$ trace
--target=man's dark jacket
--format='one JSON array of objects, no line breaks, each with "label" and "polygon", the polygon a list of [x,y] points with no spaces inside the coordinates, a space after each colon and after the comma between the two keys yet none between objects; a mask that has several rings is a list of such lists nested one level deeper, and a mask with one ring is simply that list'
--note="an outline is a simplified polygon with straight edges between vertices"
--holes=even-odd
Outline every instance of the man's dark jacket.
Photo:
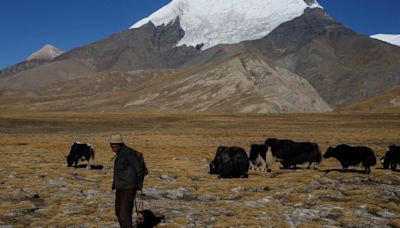
[{"label": "man's dark jacket", "polygon": [[132,149],[124,145],[123,145],[118,152],[114,164],[114,169],[113,184],[112,189],[121,190],[131,189],[135,188],[136,189],[141,189],[143,186],[144,172],[144,168],[142,163],[138,159],[136,152]]}]

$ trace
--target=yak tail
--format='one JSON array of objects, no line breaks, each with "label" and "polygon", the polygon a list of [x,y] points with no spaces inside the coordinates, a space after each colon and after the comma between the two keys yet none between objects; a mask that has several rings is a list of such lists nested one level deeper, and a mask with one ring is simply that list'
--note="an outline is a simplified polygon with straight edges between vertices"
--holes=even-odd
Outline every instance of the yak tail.
[{"label": "yak tail", "polygon": [[90,156],[94,162],[95,159],[95,151],[93,147],[91,147],[90,150]]}]

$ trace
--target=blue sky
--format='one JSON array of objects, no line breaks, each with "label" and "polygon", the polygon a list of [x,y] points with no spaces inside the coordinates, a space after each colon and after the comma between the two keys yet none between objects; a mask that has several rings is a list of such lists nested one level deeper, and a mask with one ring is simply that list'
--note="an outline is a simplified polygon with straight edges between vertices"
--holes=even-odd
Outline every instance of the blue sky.
[{"label": "blue sky", "polygon": [[[22,61],[45,44],[49,43],[64,51],[93,42],[128,28],[137,21],[147,16],[171,0],[0,0],[0,69]],[[400,0],[318,0],[328,13],[342,23],[356,31],[368,35],[379,33],[400,34]]]}]

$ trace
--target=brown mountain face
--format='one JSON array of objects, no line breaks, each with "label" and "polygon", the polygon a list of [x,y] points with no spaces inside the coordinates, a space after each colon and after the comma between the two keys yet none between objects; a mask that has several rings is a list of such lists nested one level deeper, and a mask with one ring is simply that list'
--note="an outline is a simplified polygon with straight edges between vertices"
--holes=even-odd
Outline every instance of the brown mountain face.
[{"label": "brown mountain face", "polygon": [[[156,27],[149,23],[137,29],[131,29],[111,36],[105,39],[70,51],[58,57],[51,62],[31,70],[27,70],[6,78],[0,79],[0,90],[4,91],[3,95],[11,91],[32,91],[38,97],[29,97],[29,101],[40,105],[32,105],[33,109],[76,109],[111,110],[192,111],[241,112],[319,112],[331,110],[324,100],[332,107],[348,104],[366,97],[378,94],[397,85],[400,80],[400,48],[370,38],[356,33],[336,22],[321,9],[307,9],[303,15],[281,25],[264,38],[231,45],[219,45],[201,52],[201,44],[196,47],[175,46],[184,35],[178,20],[173,23]],[[309,82],[299,80],[297,76],[304,78]],[[83,98],[75,94],[87,94]],[[322,99],[314,91],[321,95]]]},{"label": "brown mountain face", "polygon": [[267,36],[258,40],[244,42],[233,45],[221,45],[208,50],[186,63],[187,66],[196,66],[222,59],[236,54],[250,51],[265,55],[279,65],[295,73],[308,80],[331,106],[338,106],[351,103],[369,96],[373,96],[398,85],[400,78],[400,48],[356,33],[336,22],[321,9],[307,9],[303,15],[291,21],[284,23],[274,30]]},{"label": "brown mountain face", "polygon": [[[327,102],[335,106],[351,103],[369,96],[373,96],[397,85],[400,78],[400,48],[395,46],[384,43],[356,33],[345,27],[330,20],[322,10],[307,10],[303,16],[280,26],[264,39],[254,42],[254,47],[267,47],[272,52],[263,52],[282,66],[302,76],[310,82]],[[287,34],[291,35],[283,38]]]},{"label": "brown mountain face", "polygon": [[[39,67],[29,70],[21,72],[11,77],[7,77],[1,80],[0,81],[0,90],[34,91],[37,91],[48,86],[60,84],[73,80],[77,78],[86,78],[90,77],[94,75],[95,71],[92,66],[82,61],[76,60],[66,60],[64,61],[50,62]],[[85,82],[89,84],[89,81]]]},{"label": "brown mountain face", "polygon": [[149,23],[137,29],[131,29],[113,35],[106,39],[81,47],[74,49],[67,53],[58,57],[56,61],[72,59],[82,60],[93,65],[97,71],[103,71],[107,70],[114,71],[126,71],[142,69],[154,69],[177,68],[189,59],[201,52],[194,47],[189,47],[185,46],[175,47],[178,42],[183,36],[184,32],[180,27],[179,20],[175,20],[175,22],[170,24],[156,27],[153,24]]},{"label": "brown mountain face", "polygon": [[106,72],[97,73],[87,77],[77,77],[61,83],[57,83],[53,81],[42,81],[42,86],[30,93],[23,92],[15,93],[4,93],[0,98],[0,103],[7,108],[15,108],[15,97],[19,97],[20,105],[16,108],[25,108],[44,111],[55,110],[126,111],[130,110],[141,111],[176,112],[182,111],[189,112],[220,112],[253,113],[302,112],[328,112],[332,109],[323,101],[315,90],[307,81],[285,69],[279,67],[262,56],[253,54],[237,55],[226,61],[205,67],[182,70],[158,70],[132,71],[128,73]]},{"label": "brown mountain face", "polygon": [[38,60],[34,59],[36,60],[25,60],[19,63],[5,68],[0,70],[0,78],[4,78],[7,77],[12,76],[21,72],[31,69],[35,68],[49,62],[49,60],[44,60],[42,59]]},{"label": "brown mountain face", "polygon": [[224,112],[247,113],[304,112],[324,112],[331,111],[331,108],[320,98],[318,94],[307,81],[285,69],[278,67],[261,56],[257,55],[240,55],[219,64],[207,67],[198,72],[189,74],[185,77],[162,85],[155,90],[150,87],[148,92],[139,96],[125,104],[126,107],[132,106],[136,109],[148,103],[152,105],[159,110],[171,111],[184,110],[199,112]]}]

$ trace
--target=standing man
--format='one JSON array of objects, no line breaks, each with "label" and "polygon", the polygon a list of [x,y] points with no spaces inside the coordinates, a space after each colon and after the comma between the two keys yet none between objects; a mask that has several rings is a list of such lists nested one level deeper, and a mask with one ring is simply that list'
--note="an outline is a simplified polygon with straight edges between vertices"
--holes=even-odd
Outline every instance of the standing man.
[{"label": "standing man", "polygon": [[114,172],[112,190],[116,189],[115,210],[116,215],[121,228],[132,228],[132,214],[136,192],[137,190],[141,190],[143,186],[144,174],[144,165],[140,162],[136,151],[126,146],[121,135],[119,134],[112,134],[110,138],[110,144],[112,151],[116,153],[116,156],[114,164]]}]

